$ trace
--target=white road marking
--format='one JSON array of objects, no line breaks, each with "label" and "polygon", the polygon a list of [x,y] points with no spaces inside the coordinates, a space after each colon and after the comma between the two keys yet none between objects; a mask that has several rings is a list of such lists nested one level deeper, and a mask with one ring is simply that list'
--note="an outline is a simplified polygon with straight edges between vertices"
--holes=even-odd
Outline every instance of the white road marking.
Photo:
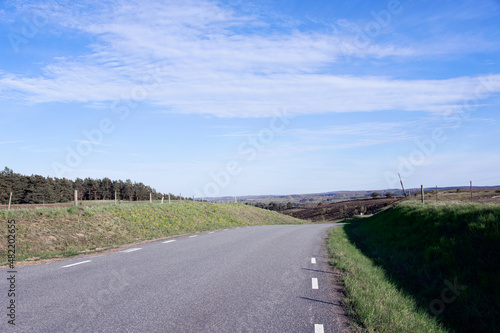
[{"label": "white road marking", "polygon": [[312,278],[312,289],[317,289],[319,288],[318,283],[318,279],[316,278]]},{"label": "white road marking", "polygon": [[143,248],[129,248],[131,249],[127,249],[123,251],[120,252],[128,253],[140,250]]},{"label": "white road marking", "polygon": [[197,235],[191,235],[193,236],[189,236],[189,238],[193,238],[199,236]]},{"label": "white road marking", "polygon": [[77,262],[79,263],[70,264],[62,267],[65,268],[81,264],[91,262],[91,260],[87,260],[88,261]]},{"label": "white road marking", "polygon": [[169,241],[161,242],[165,244],[168,243],[174,242],[177,240],[167,240]]},{"label": "white road marking", "polygon": [[315,333],[324,333],[324,326],[321,324],[315,324],[314,329],[315,327]]},{"label": "white road marking", "polygon": [[312,264],[316,264],[316,258],[311,258],[311,262]]}]

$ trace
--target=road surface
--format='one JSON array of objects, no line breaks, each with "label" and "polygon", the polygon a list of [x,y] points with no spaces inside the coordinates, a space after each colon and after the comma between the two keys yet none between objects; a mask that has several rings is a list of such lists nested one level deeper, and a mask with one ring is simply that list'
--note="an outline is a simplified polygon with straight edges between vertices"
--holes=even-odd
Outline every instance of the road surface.
[{"label": "road surface", "polygon": [[15,268],[15,326],[8,324],[9,302],[9,269],[1,269],[2,319],[0,331],[5,332],[244,332],[343,332],[345,317],[333,292],[332,277],[322,249],[327,230],[335,224],[312,225],[284,225],[245,227],[204,233],[131,246],[123,251],[91,256],[83,256],[64,261]]}]

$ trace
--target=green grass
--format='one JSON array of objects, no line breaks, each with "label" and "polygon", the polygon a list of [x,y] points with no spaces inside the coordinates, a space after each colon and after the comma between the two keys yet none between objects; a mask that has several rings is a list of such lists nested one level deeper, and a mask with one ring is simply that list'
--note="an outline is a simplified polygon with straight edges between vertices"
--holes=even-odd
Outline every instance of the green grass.
[{"label": "green grass", "polygon": [[5,265],[7,261],[7,220],[12,219],[16,220],[17,231],[16,236],[16,261],[28,259],[33,260],[70,256],[91,251],[97,251],[139,241],[150,240],[172,236],[240,226],[274,224],[298,224],[303,222],[291,217],[241,204],[221,204],[179,201],[163,204],[146,202],[117,205],[100,205],[79,207],[30,209],[10,211],[0,211],[0,238],[4,240],[0,244],[0,265]]},{"label": "green grass", "polygon": [[[395,208],[369,218],[355,219],[345,226],[332,230],[329,242],[329,248],[333,264],[344,272],[343,279],[347,296],[344,303],[348,312],[366,331],[389,332],[438,332],[442,331],[469,332],[488,332],[499,331],[500,295],[500,261],[498,257],[500,250],[500,206],[473,204],[421,204],[407,201]],[[454,285],[458,287],[453,294]]]}]

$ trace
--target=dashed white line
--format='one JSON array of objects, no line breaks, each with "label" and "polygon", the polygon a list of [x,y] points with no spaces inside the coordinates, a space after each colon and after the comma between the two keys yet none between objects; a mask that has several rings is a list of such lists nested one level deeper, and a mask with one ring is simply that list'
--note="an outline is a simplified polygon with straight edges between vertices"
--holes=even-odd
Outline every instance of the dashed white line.
[{"label": "dashed white line", "polygon": [[311,262],[312,264],[316,264],[316,258],[311,258]]},{"label": "dashed white line", "polygon": [[314,329],[315,327],[315,333],[324,333],[324,326],[321,324],[315,324]]},{"label": "dashed white line", "polygon": [[73,266],[78,265],[85,263],[91,262],[91,260],[86,260],[88,261],[77,262],[79,263],[70,264],[62,267],[65,268]]},{"label": "dashed white line", "polygon": [[317,289],[319,288],[318,283],[318,279],[316,278],[312,278],[312,289]]},{"label": "dashed white line", "polygon": [[143,248],[129,248],[131,249],[127,249],[123,251],[120,252],[127,253],[128,253],[140,250]]},{"label": "dashed white line", "polygon": [[193,238],[199,236],[197,235],[191,235],[193,236],[189,236],[189,238]]},{"label": "dashed white line", "polygon": [[177,240],[168,240],[164,242],[161,242],[165,244],[168,243],[174,242]]}]

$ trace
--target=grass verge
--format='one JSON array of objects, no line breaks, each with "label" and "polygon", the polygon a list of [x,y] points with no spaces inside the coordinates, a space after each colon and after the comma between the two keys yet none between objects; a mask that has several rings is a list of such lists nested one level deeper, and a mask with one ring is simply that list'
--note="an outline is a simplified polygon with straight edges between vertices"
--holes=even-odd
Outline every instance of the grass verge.
[{"label": "grass verge", "polygon": [[0,211],[0,238],[5,241],[0,242],[0,266],[7,264],[7,220],[16,220],[16,261],[35,260],[69,256],[116,247],[125,244],[177,235],[241,226],[275,224],[299,224],[303,221],[273,212],[241,204],[222,204],[191,202],[186,201],[169,204],[147,203],[60,208],[31,209],[11,211]]},{"label": "grass verge", "polygon": [[500,262],[497,257],[500,252],[500,206],[473,204],[421,204],[413,202],[407,202],[385,212],[368,218],[351,220],[348,224],[331,231],[328,245],[333,265],[343,271],[342,283],[345,287],[346,297],[344,304],[349,315],[359,323],[365,332],[488,332],[499,331],[500,289]]}]

